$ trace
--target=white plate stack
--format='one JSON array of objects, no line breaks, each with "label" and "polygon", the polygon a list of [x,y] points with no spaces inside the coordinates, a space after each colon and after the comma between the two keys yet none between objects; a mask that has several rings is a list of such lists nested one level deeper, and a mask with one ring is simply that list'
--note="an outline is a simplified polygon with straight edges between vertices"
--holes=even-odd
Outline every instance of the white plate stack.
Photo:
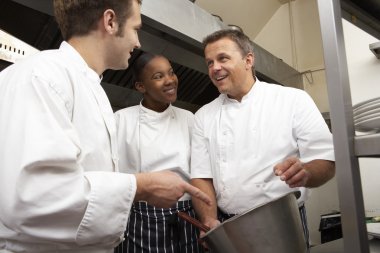
[{"label": "white plate stack", "polygon": [[355,130],[361,132],[379,132],[380,130],[380,97],[370,99],[357,104],[353,106],[353,110]]},{"label": "white plate stack", "polygon": [[367,227],[367,231],[368,235],[378,238],[380,238],[380,223],[367,223],[366,225]]}]

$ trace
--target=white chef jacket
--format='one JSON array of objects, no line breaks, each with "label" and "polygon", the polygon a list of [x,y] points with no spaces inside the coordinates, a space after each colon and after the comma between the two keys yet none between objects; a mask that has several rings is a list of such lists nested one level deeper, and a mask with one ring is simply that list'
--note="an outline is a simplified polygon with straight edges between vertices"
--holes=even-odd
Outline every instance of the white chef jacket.
[{"label": "white chef jacket", "polygon": [[[301,90],[263,82],[257,80],[249,92],[239,102],[222,94],[212,102],[204,106],[196,113],[192,139],[191,170],[193,178],[212,178],[219,209],[227,213],[238,214],[249,209],[268,202],[296,189],[290,188],[274,174],[273,169],[274,165],[288,157],[293,156],[299,157],[302,162],[306,162],[316,159],[334,160],[332,136],[318,109],[307,93]],[[304,201],[308,194],[305,188],[300,188],[302,195],[299,201]]]},{"label": "white chef jacket", "polygon": [[17,252],[110,252],[121,241],[127,222],[136,189],[136,181],[135,176],[117,172],[117,151],[115,122],[110,104],[100,84],[100,78],[68,43],[63,42],[58,50],[45,51],[11,66],[0,73],[0,235],[0,249]]},{"label": "white chef jacket", "polygon": [[[190,174],[191,130],[195,116],[189,111],[170,105],[164,112],[157,112],[144,107],[140,102],[140,105],[130,107],[120,110],[115,113],[119,152],[119,166],[121,172],[132,173],[158,171],[166,169],[178,169]],[[187,194],[180,200],[189,199],[189,195]]]}]

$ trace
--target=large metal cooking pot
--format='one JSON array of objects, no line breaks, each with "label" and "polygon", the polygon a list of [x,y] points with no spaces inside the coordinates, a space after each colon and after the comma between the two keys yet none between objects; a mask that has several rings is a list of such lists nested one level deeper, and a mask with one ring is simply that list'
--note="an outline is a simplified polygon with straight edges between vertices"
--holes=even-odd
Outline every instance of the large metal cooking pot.
[{"label": "large metal cooking pot", "polygon": [[304,236],[299,210],[296,199],[295,193],[290,193],[266,204],[254,208],[242,214],[236,216],[222,223],[222,224],[206,233],[203,238],[206,242],[212,253],[304,253],[308,252]]}]

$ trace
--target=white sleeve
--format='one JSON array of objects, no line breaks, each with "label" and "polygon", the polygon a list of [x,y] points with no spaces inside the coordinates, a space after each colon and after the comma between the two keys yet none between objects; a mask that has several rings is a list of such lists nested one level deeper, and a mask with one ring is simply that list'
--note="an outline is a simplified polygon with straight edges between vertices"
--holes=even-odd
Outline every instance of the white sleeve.
[{"label": "white sleeve", "polygon": [[52,242],[82,245],[111,245],[120,239],[125,229],[130,209],[136,190],[136,180],[134,176],[120,173],[101,171],[89,168],[84,169],[80,163],[81,143],[75,128],[72,124],[68,110],[67,100],[62,99],[61,91],[54,89],[54,84],[33,75],[30,81],[25,78],[14,78],[13,81],[21,82],[14,86],[4,85],[5,80],[0,80],[0,92],[8,93],[0,103],[0,170],[0,221],[10,230],[19,235],[15,239],[26,242],[41,243]]},{"label": "white sleeve", "polygon": [[300,158],[304,163],[315,159],[321,159],[335,161],[333,146],[332,135],[329,130],[327,125],[317,107],[311,97],[305,92],[300,92],[295,104],[296,112],[294,118],[294,133],[297,139],[300,154]]},{"label": "white sleeve", "polygon": [[204,134],[204,130],[205,124],[203,112],[202,107],[195,115],[193,128],[192,128],[191,151],[191,178],[213,178],[212,174],[211,161],[207,139]]}]

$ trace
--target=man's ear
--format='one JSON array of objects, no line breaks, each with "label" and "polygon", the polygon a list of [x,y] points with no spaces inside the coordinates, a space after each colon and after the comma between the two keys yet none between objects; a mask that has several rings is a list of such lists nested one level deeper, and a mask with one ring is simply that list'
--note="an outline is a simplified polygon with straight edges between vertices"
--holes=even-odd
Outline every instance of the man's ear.
[{"label": "man's ear", "polygon": [[254,56],[253,52],[251,52],[247,54],[246,57],[246,67],[247,71],[248,69],[252,69],[252,68],[254,65]]},{"label": "man's ear", "polygon": [[108,9],[104,11],[103,16],[103,24],[106,32],[112,35],[117,33],[119,27],[118,24],[115,12],[112,9]]},{"label": "man's ear", "polygon": [[146,90],[144,84],[141,82],[135,82],[135,86],[136,90],[143,94],[147,91]]}]

